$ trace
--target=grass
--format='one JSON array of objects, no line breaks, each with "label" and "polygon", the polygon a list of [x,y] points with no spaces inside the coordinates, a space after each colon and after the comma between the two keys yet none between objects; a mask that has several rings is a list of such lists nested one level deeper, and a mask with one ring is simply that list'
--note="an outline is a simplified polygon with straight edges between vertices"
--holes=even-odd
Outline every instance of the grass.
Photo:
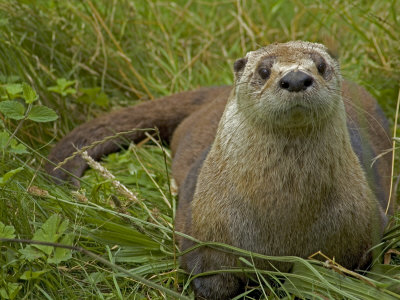
[{"label": "grass", "polygon": [[[140,145],[107,157],[103,164],[134,193],[141,204],[133,203],[93,170],[87,172],[77,193],[64,186],[56,186],[45,177],[42,168],[46,155],[53,144],[78,124],[109,110],[200,86],[232,84],[232,63],[247,52],[269,43],[299,39],[322,42],[338,53],[344,76],[366,87],[378,99],[393,127],[400,80],[400,6],[398,1],[295,1],[222,0],[218,1],[110,0],[65,1],[45,0],[28,1],[0,0],[0,82],[26,82],[37,91],[40,103],[54,109],[59,115],[58,121],[46,123],[25,122],[18,128],[19,122],[2,117],[5,129],[11,134],[17,128],[16,139],[27,147],[29,153],[17,155],[3,149],[0,161],[0,176],[19,167],[24,168],[4,185],[0,185],[0,222],[8,227],[0,228],[4,235],[21,239],[41,239],[80,247],[101,257],[103,261],[77,249],[64,251],[12,242],[2,243],[0,247],[0,298],[29,299],[149,299],[175,298],[174,291],[192,299],[193,294],[189,284],[191,277],[181,271],[177,262],[178,253],[172,234],[176,200],[168,181],[169,167],[168,150],[149,144]],[[301,298],[326,299],[400,299],[400,233],[399,215],[397,213],[381,244],[383,250],[393,249],[389,265],[377,264],[365,278],[323,268],[322,263],[292,258],[268,258],[295,262],[295,272],[288,274],[253,269],[252,260],[255,254],[221,245],[212,246],[239,252],[250,276],[257,280],[253,287],[263,297],[293,299],[295,295]],[[71,83],[64,90],[57,81],[63,78]],[[395,182],[400,172],[396,155]],[[284,284],[280,286],[278,278],[287,278]],[[146,279],[157,286],[150,287]],[[275,278],[272,283],[267,278]]]}]

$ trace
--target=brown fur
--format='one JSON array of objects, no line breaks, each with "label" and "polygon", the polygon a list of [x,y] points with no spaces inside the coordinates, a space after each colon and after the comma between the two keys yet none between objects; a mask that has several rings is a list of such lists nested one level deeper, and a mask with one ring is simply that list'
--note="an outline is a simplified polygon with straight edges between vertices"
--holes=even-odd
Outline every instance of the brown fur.
[{"label": "brown fur", "polygon": [[[173,153],[173,175],[179,186],[179,205],[176,221],[177,230],[204,241],[218,241],[266,255],[294,255],[306,257],[320,249],[348,268],[366,267],[371,258],[365,251],[378,241],[386,219],[382,212],[386,208],[390,178],[391,157],[387,155],[380,159],[371,168],[371,159],[391,146],[386,120],[376,102],[363,88],[345,81],[340,88],[340,74],[335,61],[327,53],[323,45],[298,42],[272,45],[249,54],[235,64],[235,87],[212,88],[182,93],[114,112],[82,125],[74,130],[56,145],[48,158],[57,164],[74,151],[73,145],[79,148],[114,133],[135,128],[159,127],[163,139],[170,140]],[[286,113],[286,106],[294,94],[276,89],[276,83],[284,76],[285,68],[297,64],[313,77],[313,85],[303,95],[314,112]],[[243,279],[241,275],[222,274],[196,278],[193,283],[197,296],[212,299],[224,299],[239,293]],[[237,265],[236,257],[210,248],[200,248],[182,257],[182,267],[192,274]],[[120,148],[114,141],[93,148],[89,153],[96,159]],[[78,178],[86,168],[86,164],[78,157],[64,167]],[[265,81],[256,74],[259,61],[272,72]],[[52,166],[47,165],[48,172],[60,179],[71,180],[70,176],[60,170],[52,172]],[[317,68],[322,56],[327,62],[327,69],[319,75]],[[126,137],[136,142],[144,137],[141,131]],[[192,242],[180,238],[180,246],[182,250],[192,246]],[[291,265],[275,264],[281,271],[288,271]],[[273,109],[285,110],[275,121]],[[318,96],[318,92],[332,98],[332,102]],[[268,264],[257,261],[258,267],[271,268]],[[259,98],[253,98],[261,91]]]}]

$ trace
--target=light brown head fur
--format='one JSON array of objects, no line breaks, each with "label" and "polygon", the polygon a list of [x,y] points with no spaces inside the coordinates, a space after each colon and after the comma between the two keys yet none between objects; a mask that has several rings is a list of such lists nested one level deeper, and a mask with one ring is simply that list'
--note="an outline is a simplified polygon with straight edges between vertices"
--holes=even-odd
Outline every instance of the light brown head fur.
[{"label": "light brown head fur", "polygon": [[[282,44],[274,44],[248,53],[245,58],[247,63],[239,70],[235,71],[235,97],[239,109],[248,116],[251,121],[267,127],[272,130],[279,128],[297,128],[311,125],[316,126],[322,119],[327,118],[336,108],[340,101],[341,79],[338,62],[327,53],[324,45],[300,41]],[[310,76],[310,85],[306,90],[294,93],[282,88],[280,84],[285,75],[298,71]]]}]

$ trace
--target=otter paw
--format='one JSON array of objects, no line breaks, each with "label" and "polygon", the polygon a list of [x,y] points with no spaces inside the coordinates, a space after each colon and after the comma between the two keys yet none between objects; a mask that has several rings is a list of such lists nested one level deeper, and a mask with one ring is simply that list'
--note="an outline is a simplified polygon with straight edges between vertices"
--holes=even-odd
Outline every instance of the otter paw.
[{"label": "otter paw", "polygon": [[235,276],[231,274],[218,274],[209,276],[199,277],[193,280],[192,284],[196,295],[196,299],[219,300],[230,299],[239,294],[242,288],[241,280]]}]

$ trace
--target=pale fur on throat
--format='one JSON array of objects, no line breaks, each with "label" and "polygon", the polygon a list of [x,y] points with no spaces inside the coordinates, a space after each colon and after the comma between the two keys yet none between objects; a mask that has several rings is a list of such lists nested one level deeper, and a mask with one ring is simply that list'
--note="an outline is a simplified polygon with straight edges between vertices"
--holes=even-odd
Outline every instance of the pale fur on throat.
[{"label": "pale fur on throat", "polygon": [[[334,187],[338,172],[354,172],[350,169],[357,163],[357,158],[352,150],[344,116],[344,109],[343,104],[324,125],[311,129],[307,134],[299,132],[290,136],[285,136],[281,131],[267,130],[263,128],[249,126],[243,115],[238,112],[236,101],[231,101],[228,105],[221,120],[215,141],[209,156],[214,166],[222,166],[218,173],[229,181],[230,188],[248,200],[267,201],[274,198],[273,194],[278,194],[282,197],[286,189],[290,198],[298,198],[296,202],[291,201],[291,205],[298,205],[302,200],[307,203],[312,198],[323,198],[330,186]],[[272,196],[267,198],[261,195],[266,194]]]}]

